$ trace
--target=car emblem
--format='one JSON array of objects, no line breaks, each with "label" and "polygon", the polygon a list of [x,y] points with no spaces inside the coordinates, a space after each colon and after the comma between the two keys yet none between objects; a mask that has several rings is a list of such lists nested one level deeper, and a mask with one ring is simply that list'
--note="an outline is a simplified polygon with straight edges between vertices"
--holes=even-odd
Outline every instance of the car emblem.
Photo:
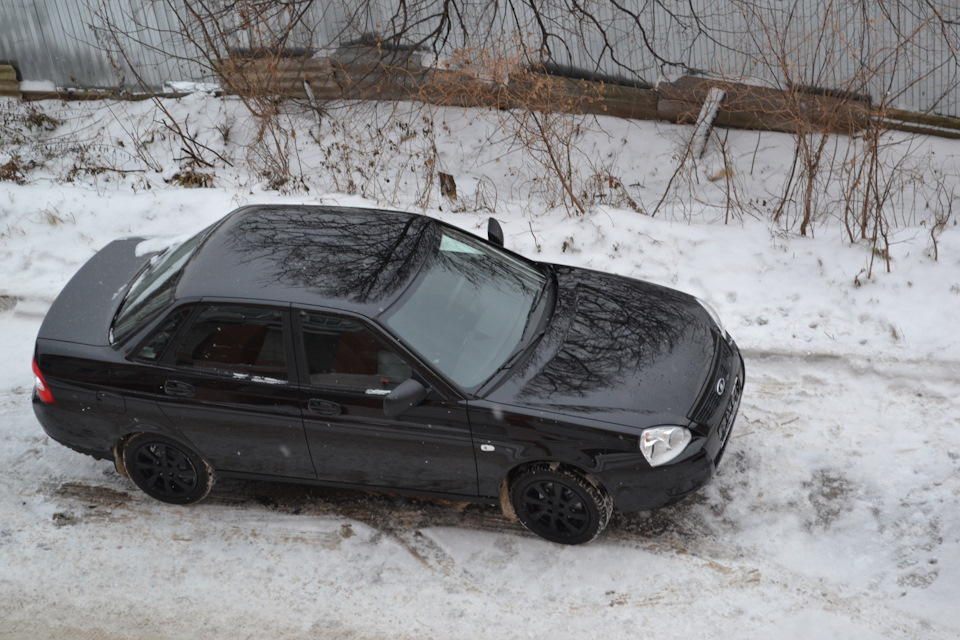
[{"label": "car emblem", "polygon": [[726,383],[724,378],[719,378],[716,384],[716,391],[717,395],[723,395],[724,391],[725,391]]}]

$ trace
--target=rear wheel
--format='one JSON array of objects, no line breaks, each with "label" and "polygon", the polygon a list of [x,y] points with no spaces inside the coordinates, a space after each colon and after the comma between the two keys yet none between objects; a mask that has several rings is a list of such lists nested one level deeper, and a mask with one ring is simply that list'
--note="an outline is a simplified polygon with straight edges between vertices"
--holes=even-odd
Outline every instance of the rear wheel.
[{"label": "rear wheel", "polygon": [[550,541],[565,544],[580,544],[594,539],[606,526],[612,512],[612,501],[602,488],[579,473],[563,467],[552,468],[552,465],[535,465],[521,471],[512,483],[511,500],[518,519],[530,531]]},{"label": "rear wheel", "polygon": [[130,439],[124,448],[123,462],[129,476],[138,487],[149,496],[161,501],[174,504],[190,504],[203,499],[209,492],[213,484],[213,474],[208,464],[198,455],[185,446],[163,437],[153,434],[140,434]]}]

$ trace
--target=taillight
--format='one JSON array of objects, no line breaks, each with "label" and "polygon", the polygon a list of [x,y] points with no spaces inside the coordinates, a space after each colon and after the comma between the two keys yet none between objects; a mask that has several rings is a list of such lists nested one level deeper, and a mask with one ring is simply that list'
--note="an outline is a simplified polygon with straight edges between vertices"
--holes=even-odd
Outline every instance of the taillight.
[{"label": "taillight", "polygon": [[34,375],[36,392],[41,401],[46,404],[56,404],[54,397],[41,372],[34,359],[32,363],[32,368]]}]

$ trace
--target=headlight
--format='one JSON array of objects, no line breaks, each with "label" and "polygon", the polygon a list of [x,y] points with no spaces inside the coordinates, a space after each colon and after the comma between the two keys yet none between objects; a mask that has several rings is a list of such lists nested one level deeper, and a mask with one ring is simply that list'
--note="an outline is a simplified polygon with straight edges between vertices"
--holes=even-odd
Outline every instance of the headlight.
[{"label": "headlight", "polygon": [[642,452],[651,466],[656,467],[670,462],[682,453],[691,440],[691,434],[688,429],[677,426],[665,426],[645,429],[641,434],[640,447]]},{"label": "headlight", "polygon": [[717,326],[721,334],[725,339],[729,339],[729,335],[724,327],[717,311],[708,303],[700,298],[696,298],[697,301],[704,309]]}]

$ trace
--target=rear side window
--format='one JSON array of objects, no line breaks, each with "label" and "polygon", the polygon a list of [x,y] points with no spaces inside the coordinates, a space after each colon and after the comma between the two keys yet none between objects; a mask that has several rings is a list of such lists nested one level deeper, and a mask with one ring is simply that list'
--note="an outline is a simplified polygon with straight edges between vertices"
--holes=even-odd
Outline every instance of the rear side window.
[{"label": "rear side window", "polygon": [[284,381],[288,379],[283,322],[281,311],[248,307],[218,307],[203,308],[177,346],[174,358],[177,366],[228,374],[244,378],[248,377]]},{"label": "rear side window", "polygon": [[170,304],[173,300],[174,290],[184,266],[212,227],[208,227],[178,246],[172,248],[157,256],[146,270],[135,280],[120,307],[112,329],[113,340],[121,340],[138,328],[147,319]]}]

